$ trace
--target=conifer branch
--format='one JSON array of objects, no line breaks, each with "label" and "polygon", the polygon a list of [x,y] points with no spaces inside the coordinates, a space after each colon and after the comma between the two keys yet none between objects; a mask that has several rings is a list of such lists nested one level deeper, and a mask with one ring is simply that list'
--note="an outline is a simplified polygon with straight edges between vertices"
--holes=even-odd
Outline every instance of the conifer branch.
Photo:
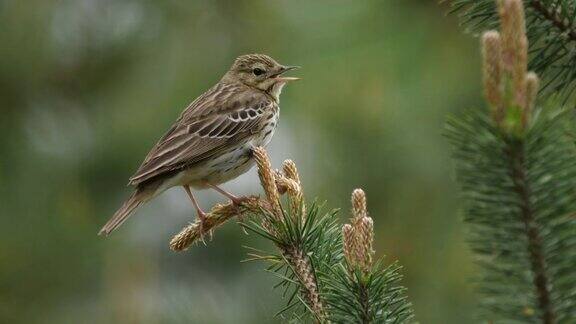
[{"label": "conifer branch", "polygon": [[263,208],[269,208],[267,202],[255,196],[251,196],[239,205],[236,205],[231,202],[226,204],[216,204],[206,216],[203,226],[201,226],[199,219],[185,227],[178,234],[174,236],[170,242],[170,248],[175,251],[183,251],[187,249],[193,244],[201,240],[205,234],[209,233],[218,227],[222,225],[234,217],[242,217],[258,211]]},{"label": "conifer branch", "polygon": [[[267,198],[267,203],[272,207],[269,214],[274,216],[274,220],[264,218],[262,221],[262,227],[268,231],[268,235],[277,237],[275,244],[287,261],[300,284],[300,289],[307,305],[314,315],[317,322],[322,323],[327,322],[327,316],[319,294],[317,277],[308,256],[309,251],[305,251],[298,236],[294,237],[290,235],[282,235],[283,230],[282,225],[293,222],[297,226],[301,225],[304,219],[301,214],[297,209],[292,210],[293,215],[300,215],[299,219],[291,219],[290,216],[285,214],[281,207],[278,187],[276,183],[276,177],[267,154],[263,148],[257,146],[253,153],[258,169],[258,173]],[[289,183],[293,185],[288,191],[293,201],[292,206],[300,205],[302,196],[300,186],[295,180],[289,179],[293,182],[280,181],[289,188],[291,187],[285,183]],[[297,179],[297,175],[291,174],[293,178]]]},{"label": "conifer branch", "polygon": [[553,5],[549,8],[540,0],[532,0],[528,2],[528,5],[541,15],[545,19],[549,21],[552,25],[556,27],[561,34],[566,34],[570,40],[576,42],[576,26],[570,25],[569,21],[573,18],[567,17],[561,17],[560,15],[562,11],[556,10]]},{"label": "conifer branch", "polygon": [[[381,261],[375,263],[373,245],[374,238],[373,221],[368,215],[365,193],[357,188],[352,195],[352,213],[351,224],[344,225],[341,232],[335,217],[335,211],[321,215],[316,204],[306,205],[296,164],[289,160],[283,162],[282,171],[274,171],[265,150],[256,147],[253,152],[265,198],[249,197],[238,205],[228,204],[215,206],[208,215],[202,227],[197,222],[187,226],[173,238],[170,245],[173,250],[182,251],[201,239],[203,235],[236,216],[242,217],[249,216],[249,221],[241,223],[245,228],[271,241],[278,251],[270,255],[253,249],[249,255],[251,259],[272,262],[269,270],[282,280],[277,286],[284,288],[284,295],[288,296],[288,304],[279,314],[293,310],[298,320],[309,316],[315,323],[408,323],[413,316],[411,305],[406,298],[404,288],[399,285],[399,266],[395,263],[383,268]],[[288,208],[283,207],[283,194]],[[345,234],[346,229],[350,229],[350,235]]]},{"label": "conifer branch", "polygon": [[545,259],[541,232],[541,226],[538,225],[531,201],[531,188],[527,177],[525,168],[526,162],[524,153],[525,149],[524,145],[521,141],[511,140],[508,144],[508,159],[511,163],[510,167],[512,175],[513,186],[519,199],[519,204],[521,212],[521,217],[524,227],[524,232],[526,236],[531,268],[534,277],[533,281],[535,288],[539,307],[542,311],[542,323],[549,324],[555,323],[555,314],[551,303],[550,290],[549,292],[550,280],[547,271],[548,267]]},{"label": "conifer branch", "polygon": [[[530,44],[530,53],[529,68],[541,75],[544,81],[542,88],[544,95],[559,94],[563,100],[573,105],[576,98],[576,75],[573,68],[576,63],[576,18],[576,3],[572,0],[526,0],[521,1],[526,8],[526,15],[528,23],[526,34]],[[496,29],[500,24],[498,9],[507,0],[447,0],[452,6],[451,12],[459,14],[463,24],[470,30],[476,32],[488,29]],[[503,31],[505,26],[501,25]]]},{"label": "conifer branch", "polygon": [[472,111],[459,118],[449,119],[447,136],[453,144],[458,176],[466,202],[466,222],[470,224],[471,245],[483,270],[478,290],[483,293],[484,318],[491,321],[529,322],[550,324],[570,322],[576,313],[576,277],[572,268],[576,261],[576,220],[569,216],[576,211],[576,166],[574,155],[576,148],[572,140],[566,136],[569,131],[567,115],[558,108],[543,109],[535,105],[540,80],[534,72],[526,72],[524,63],[527,53],[522,0],[498,0],[501,33],[494,31],[487,32],[482,36],[485,96],[491,111]]}]

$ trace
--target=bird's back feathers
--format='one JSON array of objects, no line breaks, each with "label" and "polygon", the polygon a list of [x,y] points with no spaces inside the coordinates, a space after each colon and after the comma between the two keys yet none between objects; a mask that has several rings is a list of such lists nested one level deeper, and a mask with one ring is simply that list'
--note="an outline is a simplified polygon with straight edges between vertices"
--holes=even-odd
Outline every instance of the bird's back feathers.
[{"label": "bird's back feathers", "polygon": [[264,127],[270,112],[278,108],[276,102],[267,95],[260,91],[247,89],[244,85],[219,83],[197,99],[184,111],[176,122],[171,128],[151,150],[140,167],[130,179],[129,185],[139,185],[167,174],[173,174],[175,170],[187,168],[211,159],[245,141]]}]

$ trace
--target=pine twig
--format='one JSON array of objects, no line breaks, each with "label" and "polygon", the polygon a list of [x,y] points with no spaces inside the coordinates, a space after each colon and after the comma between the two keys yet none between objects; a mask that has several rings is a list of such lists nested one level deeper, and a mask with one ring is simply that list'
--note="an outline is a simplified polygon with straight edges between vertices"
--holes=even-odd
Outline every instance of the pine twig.
[{"label": "pine twig", "polygon": [[[576,310],[576,281],[572,269],[576,255],[576,241],[572,240],[576,222],[566,217],[576,209],[576,203],[571,198],[576,190],[576,167],[574,163],[574,144],[566,135],[569,128],[561,109],[539,109],[534,113],[539,84],[537,74],[526,71],[527,43],[523,4],[522,0],[498,0],[497,5],[501,32],[491,31],[483,34],[484,89],[487,103],[491,110],[491,120],[485,111],[474,111],[462,117],[449,120],[448,136],[453,144],[458,174],[467,203],[467,221],[471,226],[471,245],[484,269],[479,285],[485,297],[481,301],[487,319],[496,321],[533,322],[547,324],[571,322]],[[543,5],[542,1],[525,1],[526,5]],[[548,5],[555,6],[559,1],[551,1]],[[564,20],[555,22],[557,26]]]},{"label": "pine twig", "polygon": [[[542,77],[543,81],[541,94],[545,95],[558,95],[558,99],[563,103],[573,104],[576,94],[576,75],[573,68],[576,61],[576,53],[573,49],[576,45],[576,5],[573,0],[524,0],[515,2],[526,9],[526,16],[529,23],[526,27],[526,36],[530,42],[529,51],[530,55],[529,66]],[[503,31],[505,20],[499,12],[501,8],[510,4],[509,0],[443,0],[452,3],[452,12],[459,15],[463,24],[471,31],[476,32],[488,29],[496,29],[499,25]]]},{"label": "pine twig", "polygon": [[547,19],[550,23],[558,29],[560,33],[566,34],[570,40],[576,42],[576,29],[572,26],[564,19],[558,16],[557,12],[548,7],[540,0],[532,0],[528,1],[528,5],[536,11],[541,14],[543,18]]},{"label": "pine twig", "polygon": [[206,216],[203,226],[200,226],[200,219],[183,228],[178,234],[174,236],[170,242],[170,248],[175,251],[185,251],[193,244],[201,240],[203,236],[222,225],[234,217],[238,216],[241,217],[250,213],[256,213],[262,208],[268,208],[267,202],[256,196],[249,197],[239,205],[236,205],[231,202],[226,204],[219,204],[213,207],[211,211]]},{"label": "pine twig", "polygon": [[552,324],[556,322],[556,316],[551,302],[551,298],[549,288],[550,280],[546,269],[548,268],[545,258],[540,229],[536,222],[534,210],[531,201],[531,190],[525,169],[525,163],[524,146],[522,142],[515,141],[510,143],[508,152],[514,188],[520,200],[521,216],[527,241],[531,268],[539,308],[542,310],[542,320],[544,324]]},{"label": "pine twig", "polygon": [[[291,160],[284,161],[282,171],[274,171],[265,150],[259,147],[253,150],[253,156],[256,162],[261,185],[265,194],[263,198],[251,196],[239,205],[229,204],[215,206],[207,216],[201,228],[199,221],[187,226],[171,240],[170,247],[176,251],[182,251],[201,239],[205,233],[210,232],[234,217],[252,216],[249,223],[241,224],[247,229],[272,242],[278,251],[269,255],[260,251],[248,253],[251,260],[264,260],[272,263],[268,270],[282,280],[274,287],[283,287],[289,297],[288,305],[280,313],[296,309],[304,310],[304,314],[293,314],[301,319],[308,315],[317,323],[346,323],[360,319],[362,323],[405,323],[413,317],[410,303],[402,296],[404,289],[396,283],[401,279],[396,264],[384,268],[374,264],[373,237],[373,220],[368,216],[365,194],[361,189],[356,189],[352,196],[353,216],[350,224],[346,224],[342,229],[344,237],[340,236],[333,212],[319,216],[317,204],[313,204],[307,209],[296,165]],[[286,195],[289,208],[284,209],[281,202],[281,195]]]},{"label": "pine twig", "polygon": [[[253,153],[258,168],[258,172],[262,186],[266,194],[268,204],[272,206],[269,213],[277,217],[277,222],[273,223],[266,219],[262,219],[263,227],[268,231],[268,235],[279,236],[280,228],[275,228],[275,224],[285,224],[288,220],[282,220],[280,215],[284,215],[280,205],[279,190],[283,188],[291,195],[292,200],[298,201],[301,206],[302,195],[298,177],[295,166],[291,166],[291,163],[285,163],[288,173],[291,178],[285,178],[279,177],[278,173],[273,171],[269,158],[265,150],[260,147],[256,147]],[[315,272],[312,267],[309,257],[298,242],[285,238],[279,237],[275,244],[285,258],[294,272],[300,284],[303,297],[309,308],[318,322],[322,323],[326,322],[326,313],[318,289],[318,283]],[[280,179],[278,187],[276,178]],[[284,241],[279,245],[277,241]],[[296,213],[293,215],[298,215],[301,213]]]}]

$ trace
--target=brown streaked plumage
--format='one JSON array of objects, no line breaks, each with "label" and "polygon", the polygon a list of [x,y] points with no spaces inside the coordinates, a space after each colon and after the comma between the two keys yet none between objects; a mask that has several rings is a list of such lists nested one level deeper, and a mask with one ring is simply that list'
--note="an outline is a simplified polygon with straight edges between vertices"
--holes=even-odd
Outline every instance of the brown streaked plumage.
[{"label": "brown streaked plumage", "polygon": [[183,112],[174,124],[150,151],[139,168],[129,181],[129,185],[134,186],[135,190],[133,194],[101,229],[100,234],[108,234],[121,225],[136,208],[171,187],[182,186],[189,196],[200,218],[203,219],[205,214],[200,208],[190,188],[198,189],[213,188],[236,202],[241,200],[219,188],[219,184],[226,182],[248,171],[254,165],[250,150],[256,146],[264,146],[270,141],[278,122],[279,110],[279,96],[284,85],[297,78],[281,76],[284,72],[296,68],[281,65],[268,56],[260,54],[251,54],[238,57],[231,68],[217,84],[193,101]]}]

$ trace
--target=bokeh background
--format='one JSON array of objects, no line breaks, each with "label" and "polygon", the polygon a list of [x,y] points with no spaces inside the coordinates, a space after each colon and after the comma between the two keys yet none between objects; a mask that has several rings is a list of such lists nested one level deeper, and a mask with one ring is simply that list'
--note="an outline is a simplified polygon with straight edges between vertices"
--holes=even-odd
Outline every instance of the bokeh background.
[{"label": "bokeh background", "polygon": [[[212,243],[178,254],[167,249],[170,237],[196,216],[183,190],[174,188],[146,206],[108,239],[96,236],[98,229],[130,193],[125,183],[150,148],[191,100],[218,81],[237,55],[256,52],[267,53],[282,63],[303,66],[296,74],[304,79],[287,87],[283,93],[281,124],[269,149],[277,167],[285,157],[294,159],[300,168],[307,197],[327,200],[327,208],[341,208],[340,218],[348,217],[350,191],[358,186],[366,189],[370,211],[375,221],[377,255],[403,263],[406,287],[420,323],[474,323],[473,265],[460,218],[458,192],[452,176],[449,147],[442,135],[445,115],[481,104],[478,45],[473,37],[463,34],[456,18],[447,14],[449,7],[430,0],[317,1],[297,0],[258,1],[110,0],[4,0],[0,2],[0,323],[272,323],[280,321],[272,316],[283,306],[280,291],[271,290],[276,280],[257,263],[240,263],[246,256],[245,246],[270,247],[253,235],[246,236],[236,224],[229,224],[217,232]],[[259,193],[255,170],[223,187],[240,194]],[[204,208],[224,199],[214,192],[199,193]]]}]

